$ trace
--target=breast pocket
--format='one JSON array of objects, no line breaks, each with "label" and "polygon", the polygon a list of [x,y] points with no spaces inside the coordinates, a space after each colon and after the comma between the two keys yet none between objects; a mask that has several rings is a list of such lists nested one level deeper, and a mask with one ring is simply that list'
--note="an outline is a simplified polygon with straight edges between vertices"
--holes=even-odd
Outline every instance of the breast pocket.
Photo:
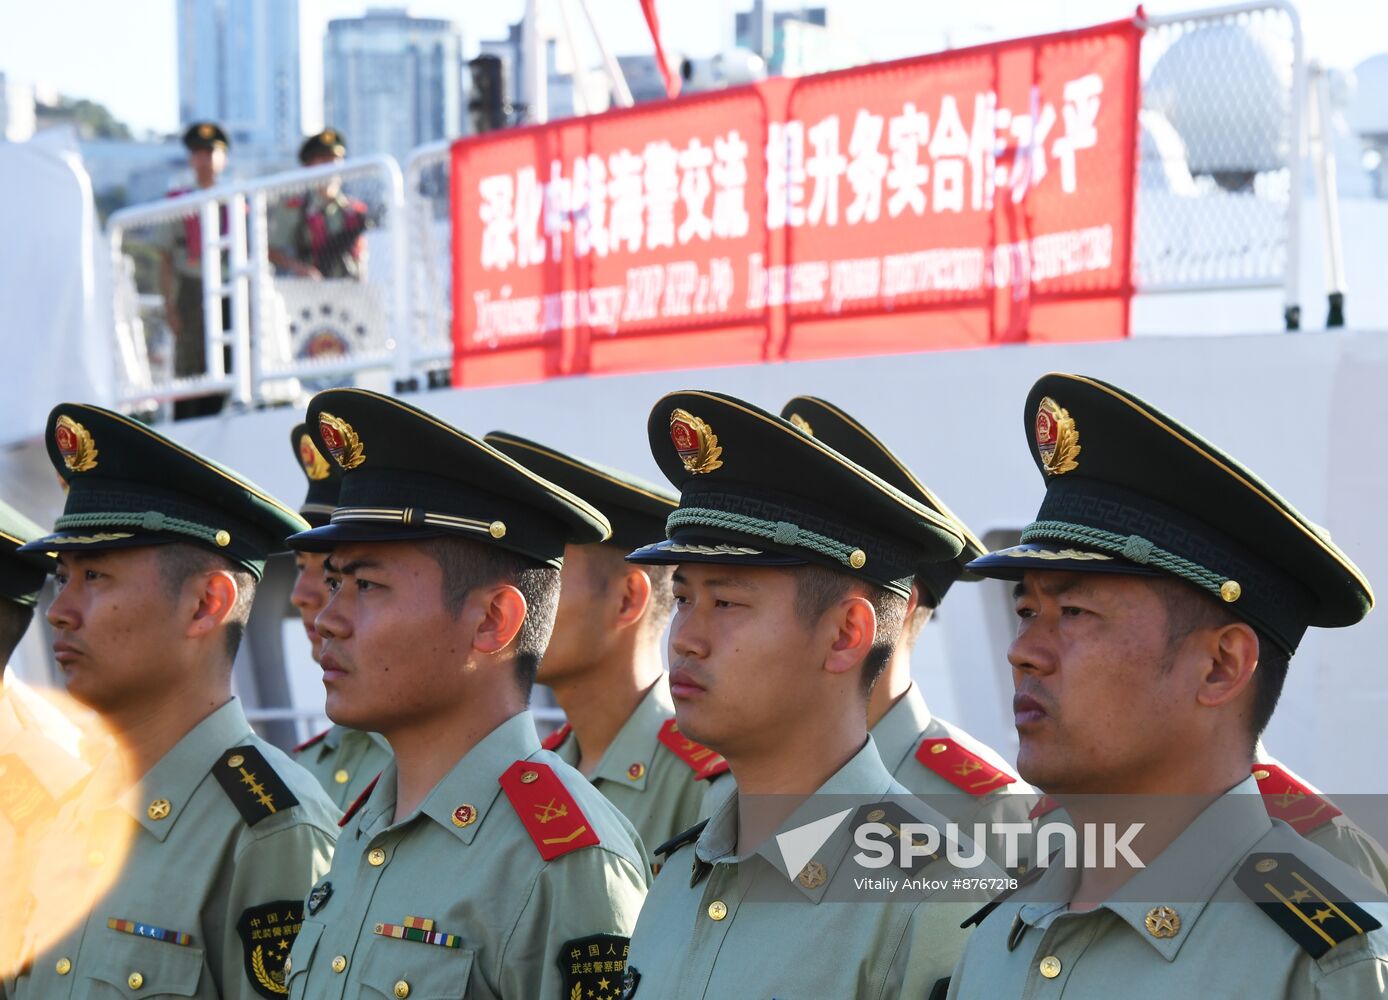
[{"label": "breast pocket", "polygon": [[405,1000],[462,1000],[468,995],[468,986],[475,953],[469,950],[375,936],[369,944],[357,966],[361,987],[360,1000]]},{"label": "breast pocket", "polygon": [[303,997],[307,982],[307,974],[311,966],[320,939],[324,929],[324,924],[305,920],[296,938],[289,959],[289,974],[286,980],[286,985],[290,1000]]},{"label": "breast pocket", "polygon": [[101,955],[89,959],[84,950],[82,963],[89,966],[89,996],[94,1000],[118,997],[143,1000],[161,997],[192,997],[198,995],[198,987],[204,971],[204,949],[112,932],[112,940],[106,941]]}]

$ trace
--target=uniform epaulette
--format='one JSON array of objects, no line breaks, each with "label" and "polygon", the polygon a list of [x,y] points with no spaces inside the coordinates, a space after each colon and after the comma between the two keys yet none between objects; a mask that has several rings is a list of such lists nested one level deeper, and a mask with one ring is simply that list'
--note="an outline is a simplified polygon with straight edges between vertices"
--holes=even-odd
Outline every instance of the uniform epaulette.
[{"label": "uniform epaulette", "polygon": [[1313,789],[1295,778],[1283,768],[1275,764],[1255,763],[1252,773],[1257,783],[1269,816],[1287,822],[1302,837],[1330,822],[1343,812]]},{"label": "uniform epaulette", "polygon": [[983,796],[1017,781],[1016,777],[990,763],[952,738],[940,737],[923,739],[914,756],[925,767],[962,790],[976,796]]},{"label": "uniform epaulette", "polygon": [[[920,818],[907,810],[900,804],[890,800],[865,805],[859,808],[855,818],[855,827],[867,823],[883,823],[889,828],[893,839],[901,840],[904,825],[921,823]],[[938,859],[944,848],[940,847],[929,853],[914,851],[904,860],[899,852],[893,852],[893,863],[908,875],[912,875]],[[919,847],[921,841],[916,837],[912,837],[913,846]]]},{"label": "uniform epaulette", "polygon": [[1036,802],[1028,813],[1028,819],[1035,820],[1060,808],[1060,804],[1056,799],[1049,795],[1042,795]]},{"label": "uniform epaulette", "polygon": [[1047,869],[1038,865],[1018,879],[1016,885],[1011,888],[1005,890],[982,907],[960,924],[961,929],[965,929],[981,923],[991,912],[1022,888],[1037,880]]},{"label": "uniform epaulette", "polygon": [[561,779],[551,767],[534,761],[518,760],[501,775],[499,782],[544,860],[549,861],[583,847],[599,845],[600,838]]},{"label": "uniform epaulette", "polygon": [[688,829],[678,834],[656,847],[653,853],[657,855],[671,855],[687,844],[695,842],[708,823],[709,819],[704,819]]},{"label": "uniform epaulette", "polygon": [[291,752],[296,754],[308,749],[322,742],[331,731],[331,727],[311,737],[307,740],[292,748]]},{"label": "uniform epaulette", "polygon": [[572,730],[572,725],[566,722],[557,729],[548,734],[541,742],[541,747],[546,750],[551,751],[555,751],[561,746]]},{"label": "uniform epaulette", "polygon": [[271,815],[297,805],[298,800],[256,747],[246,745],[232,748],[222,755],[213,769],[214,775],[249,827],[254,826]]},{"label": "uniform epaulette", "polygon": [[662,726],[658,735],[659,741],[669,749],[695,772],[695,780],[708,780],[729,771],[729,766],[725,759],[712,750],[686,737],[679,731],[676,720],[671,717]]},{"label": "uniform epaulette", "polygon": [[360,794],[348,807],[339,821],[338,826],[343,829],[347,824],[364,805],[370,796],[379,780],[379,774],[368,783]]},{"label": "uniform epaulette", "polygon": [[1352,938],[1379,928],[1380,922],[1358,905],[1344,898],[1344,894],[1318,875],[1292,854],[1258,852],[1247,857],[1235,876],[1235,883],[1248,896],[1314,959],[1318,959],[1331,949]]}]

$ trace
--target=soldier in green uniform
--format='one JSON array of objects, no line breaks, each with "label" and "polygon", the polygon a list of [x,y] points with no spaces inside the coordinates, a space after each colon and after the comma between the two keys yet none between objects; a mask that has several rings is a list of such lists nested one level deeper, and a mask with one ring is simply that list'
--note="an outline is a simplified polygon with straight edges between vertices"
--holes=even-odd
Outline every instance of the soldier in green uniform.
[{"label": "soldier in green uniform", "polygon": [[[294,760],[314,776],[339,808],[345,810],[381,772],[390,759],[390,747],[381,735],[334,725],[292,749]],[[291,445],[308,481],[307,495],[298,512],[313,528],[326,525],[336,505],[341,476],[340,469],[324,457],[314,442],[306,424],[298,424],[291,433]],[[297,579],[290,600],[301,616],[315,663],[321,658],[322,639],[313,623],[329,598],[323,570],[325,554],[313,552],[296,552]]]},{"label": "soldier in green uniform", "polygon": [[[640,1000],[682,997],[923,997],[940,994],[966,938],[960,922],[987,891],[947,889],[965,866],[934,855],[913,877],[944,885],[906,898],[865,897],[856,880],[865,870],[852,851],[862,822],[898,830],[907,821],[942,829],[946,818],[908,795],[884,765],[866,725],[869,691],[898,641],[915,573],[922,562],[954,560],[965,542],[957,524],[901,493],[779,417],[721,393],[691,391],[669,394],[657,403],[647,425],[652,451],[661,470],[681,492],[680,506],[667,520],[668,537],[627,557],[638,564],[674,564],[675,615],[669,638],[671,687],[679,729],[725,756],[736,784],[707,820],[656,850],[666,858],[633,936],[625,995]],[[972,877],[999,876],[1002,871],[980,854]]]},{"label": "soldier in green uniform", "polygon": [[565,544],[601,541],[610,526],[597,510],[483,443],[396,399],[358,389],[332,389],[314,396],[307,415],[318,444],[345,472],[331,523],[290,539],[296,551],[325,551],[332,598],[318,617],[328,714],[336,723],[385,735],[395,754],[378,781],[347,813],[332,870],[309,892],[305,925],[291,956],[289,994],[294,1000],[346,996],[498,998],[613,997],[625,966],[628,941],[650,874],[633,827],[577,772],[540,746],[526,701],[553,622]]},{"label": "soldier in green uniform", "polygon": [[1255,742],[1275,708],[1291,656],[1308,626],[1351,626],[1370,610],[1374,596],[1361,572],[1329,537],[1234,459],[1132,394],[1094,378],[1051,373],[1034,385],[1023,409],[1031,453],[1047,487],[1037,519],[1022,532],[1022,544],[979,558],[968,569],[1014,582],[1018,631],[1008,653],[1013,670],[1020,774],[1058,801],[1095,847],[1104,823],[1129,832],[1130,858],[1115,852],[1084,865],[1053,858],[1034,881],[970,919],[978,923],[949,989],[952,998],[1124,997],[1380,997],[1388,980],[1388,904],[1358,874],[1268,815],[1250,772]]},{"label": "soldier in green uniform", "polygon": [[[340,179],[334,178],[305,194],[285,199],[274,212],[271,219],[269,260],[282,270],[297,277],[364,280],[366,276],[365,233],[370,221],[367,204],[343,194]],[[335,129],[326,129],[305,139],[298,153],[301,165],[311,167],[340,162],[346,155],[345,138]]]},{"label": "soldier in green uniform", "polygon": [[709,784],[727,771],[725,760],[679,732],[660,651],[673,600],[668,566],[638,566],[625,561],[625,554],[664,533],[665,518],[678,507],[678,497],[664,488],[512,434],[493,431],[484,440],[539,475],[598,507],[613,526],[608,542],[566,546],[555,627],[536,679],[550,686],[568,721],[543,743],[582,773],[633,823],[648,850],[688,828],[704,816],[703,803]]},{"label": "soldier in green uniform", "polygon": [[[981,823],[992,832],[1005,823],[1025,827],[1036,796],[999,754],[958,727],[932,714],[911,673],[911,653],[923,628],[956,580],[978,578],[965,575],[963,565],[987,552],[983,544],[909,468],[863,425],[833,404],[815,397],[801,396],[788,401],[781,414],[803,432],[812,435],[930,509],[953,521],[964,538],[964,551],[953,561],[922,564],[915,578],[900,641],[870,696],[867,722],[882,759],[898,782],[967,830]],[[1025,872],[1031,854],[1027,837],[1012,837],[1013,855],[1008,857],[1008,838],[994,832],[984,838],[991,856],[1000,866]]]},{"label": "soldier in green uniform", "polygon": [[[123,793],[112,800],[80,795],[59,809],[56,828],[86,832],[84,850],[71,851],[67,840],[51,845],[35,859],[34,906],[26,922],[25,965],[10,993],[17,1000],[56,1000],[103,995],[232,998],[273,997],[284,993],[283,964],[301,921],[301,899],[330,862],[336,813],[313,779],[252,731],[231,689],[231,666],[268,553],[282,549],[283,534],[306,526],[300,517],[241,477],[120,414],[89,405],[61,404],[51,412],[45,436],[49,458],[70,489],[53,533],[24,545],[19,551],[57,552],[57,596],[46,615],[54,633],[53,649],[70,695],[100,715],[119,741],[97,768],[129,777]],[[119,840],[130,848],[108,891],[85,913],[44,889],[75,877],[101,878],[120,856],[106,848]],[[67,929],[52,945],[34,945],[55,926]]]},{"label": "soldier in green uniform", "polygon": [[[199,376],[207,371],[204,311],[201,216],[195,212],[166,225],[162,233],[160,287],[165,306],[165,319],[174,339],[174,375],[181,377]],[[213,122],[196,122],[186,129],[183,140],[195,178],[196,188],[171,191],[169,196],[174,197],[214,187],[226,168],[229,140],[223,129]],[[175,419],[181,419],[220,412],[224,398],[219,394],[179,400],[175,405]],[[230,327],[229,299],[222,296],[222,329]],[[221,209],[221,230],[226,231],[225,209]]]}]

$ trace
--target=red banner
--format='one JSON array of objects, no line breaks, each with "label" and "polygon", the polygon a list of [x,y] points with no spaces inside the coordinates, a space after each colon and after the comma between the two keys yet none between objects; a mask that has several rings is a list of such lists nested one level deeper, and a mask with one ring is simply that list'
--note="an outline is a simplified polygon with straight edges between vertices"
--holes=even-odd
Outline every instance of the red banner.
[{"label": "red banner", "polygon": [[1127,336],[1130,296],[1140,28],[1127,22],[737,89],[459,141],[452,149],[455,385],[476,385],[590,372],[693,367],[772,359],[858,355],[1030,341],[1093,340]]}]

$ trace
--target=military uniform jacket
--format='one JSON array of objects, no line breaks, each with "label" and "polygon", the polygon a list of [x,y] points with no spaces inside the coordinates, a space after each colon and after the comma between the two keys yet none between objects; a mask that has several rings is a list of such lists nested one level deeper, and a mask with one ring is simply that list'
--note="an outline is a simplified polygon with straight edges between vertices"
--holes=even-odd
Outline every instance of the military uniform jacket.
[{"label": "military uniform jacket", "polygon": [[[883,762],[897,781],[970,835],[975,824],[1011,823],[1030,827],[1028,812],[1036,800],[1035,793],[998,754],[957,727],[932,715],[919,688],[913,684],[871,730]],[[984,842],[990,858],[1006,869],[1006,842],[1001,836],[988,836]],[[1031,841],[1026,834],[1017,838],[1017,868],[1025,872],[1030,861]]]},{"label": "military uniform jacket", "polygon": [[[959,924],[977,908],[969,899],[986,900],[990,892],[950,893],[948,899],[910,896],[896,902],[856,898],[849,883],[864,871],[848,860],[854,852],[852,822],[842,823],[792,880],[774,836],[748,855],[737,856],[739,794],[734,788],[699,833],[670,854],[648,897],[632,941],[627,995],[637,1000],[714,1000],[731,997],[794,1000],[927,998],[951,972],[968,933]],[[891,778],[870,736],[863,748],[777,829],[793,830],[857,801],[869,809],[885,797],[906,797],[906,790]],[[942,858],[912,873],[919,878],[998,877],[1002,872],[988,860],[965,874]],[[944,816],[909,798],[912,814],[924,822],[943,824]],[[895,867],[881,870],[899,878],[903,873]]]},{"label": "military uniform jacket", "polygon": [[1292,825],[1304,837],[1353,868],[1383,892],[1388,894],[1388,859],[1381,845],[1311,786],[1280,762],[1267,753],[1259,743],[1253,772],[1269,808]]},{"label": "military uniform jacket", "polygon": [[[950,1000],[1028,998],[1108,998],[1119,994],[1126,1000],[1170,1000],[1174,997],[1325,998],[1381,997],[1388,988],[1388,934],[1375,926],[1388,921],[1388,904],[1358,875],[1266,814],[1252,777],[1227,792],[1118,892],[1117,898],[1087,912],[1069,912],[1068,904],[1078,873],[1054,867],[989,913],[970,940],[948,991]],[[1203,887],[1203,891],[1170,898],[1173,885]],[[1265,908],[1243,886],[1262,894]]]},{"label": "military uniform jacket", "polygon": [[[679,734],[674,724],[674,710],[666,676],[662,677],[644,697],[599,761],[589,780],[635,827],[647,852],[685,830],[710,813],[704,809],[706,796],[715,781],[726,782],[727,765],[720,756]],[[558,742],[546,742],[564,762],[577,768],[580,750],[571,730],[565,727]]]},{"label": "military uniform jacket", "polygon": [[358,799],[372,781],[380,774],[391,759],[391,750],[385,739],[379,735],[335,725],[293,750],[294,761],[314,776],[339,810],[344,810]]},{"label": "military uniform jacket", "polygon": [[545,1000],[576,995],[591,1000],[602,992],[601,980],[620,985],[628,941],[650,877],[631,825],[577,772],[540,747],[531,714],[525,711],[501,724],[463,757],[410,816],[394,823],[398,771],[392,760],[360,808],[349,810],[331,871],[310,892],[304,926],[291,956],[290,998],[366,1000],[376,998]]},{"label": "military uniform jacket", "polygon": [[[82,756],[82,735],[78,728],[16,680],[7,676],[0,690],[0,870],[6,873],[0,882],[0,920],[22,926],[27,917],[26,881],[19,876],[31,866],[28,862],[64,798],[73,793],[89,775],[91,769]],[[0,978],[14,968],[19,956],[11,952],[19,945],[12,932],[0,934]],[[0,998],[5,990],[0,984]]]},{"label": "military uniform jacket", "polygon": [[[111,890],[62,940],[39,955],[28,949],[29,971],[18,978],[10,994],[17,1000],[83,1000],[112,997],[269,998],[284,994],[283,962],[299,924],[303,895],[329,864],[335,832],[332,807],[314,781],[277,749],[253,734],[238,701],[233,699],[195,726],[139,782],[113,803],[90,803],[81,795],[64,806],[55,822],[104,830],[126,828],[134,838]],[[103,833],[81,857],[38,857],[38,872],[107,864]],[[72,921],[61,900],[39,899],[28,930]],[[112,754],[102,767],[118,765]]]}]

